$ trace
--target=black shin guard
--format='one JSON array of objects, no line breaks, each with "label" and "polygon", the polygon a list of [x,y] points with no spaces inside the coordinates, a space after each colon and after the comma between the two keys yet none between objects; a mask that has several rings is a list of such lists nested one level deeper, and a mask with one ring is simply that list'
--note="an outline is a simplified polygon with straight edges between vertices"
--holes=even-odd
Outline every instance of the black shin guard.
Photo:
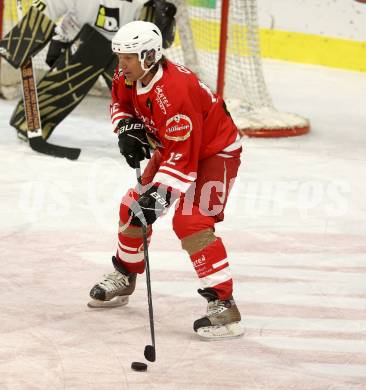
[{"label": "black shin guard", "polygon": [[[113,58],[110,42],[102,35],[89,25],[84,25],[80,32],[66,51],[57,60],[54,65],[44,76],[37,85],[40,114],[44,139],[48,139],[54,129],[81,101],[86,95]],[[20,101],[13,113],[10,124],[23,133],[26,129],[26,124],[24,112],[23,102]]]},{"label": "black shin guard", "polygon": [[28,12],[20,21],[0,42],[0,55],[4,57],[13,67],[18,68],[25,64],[26,60],[31,56],[33,56],[39,52],[47,43],[51,39],[55,26],[55,24],[44,14],[34,7],[30,7]]}]

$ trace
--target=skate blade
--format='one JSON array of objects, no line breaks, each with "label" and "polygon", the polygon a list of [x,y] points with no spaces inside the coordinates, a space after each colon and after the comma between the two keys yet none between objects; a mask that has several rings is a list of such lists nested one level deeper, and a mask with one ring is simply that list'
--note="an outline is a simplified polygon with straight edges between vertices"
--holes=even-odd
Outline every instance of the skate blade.
[{"label": "skate blade", "polygon": [[202,327],[197,330],[198,336],[203,340],[207,341],[211,341],[229,339],[238,338],[242,336],[244,332],[240,322],[235,322],[230,324],[221,326],[214,326]]},{"label": "skate blade", "polygon": [[123,306],[127,305],[129,301],[129,296],[119,296],[115,297],[109,301],[104,301],[92,299],[92,300],[88,302],[87,306],[91,308],[111,308]]}]

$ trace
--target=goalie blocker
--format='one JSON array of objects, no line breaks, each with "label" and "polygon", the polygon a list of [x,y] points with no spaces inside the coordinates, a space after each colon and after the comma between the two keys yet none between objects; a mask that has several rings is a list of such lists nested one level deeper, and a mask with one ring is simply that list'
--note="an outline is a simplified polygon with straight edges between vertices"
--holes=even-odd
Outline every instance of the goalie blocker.
[{"label": "goalie blocker", "polygon": [[[111,49],[110,41],[86,23],[80,31],[71,44],[66,50],[63,55],[59,57],[53,66],[44,76],[37,85],[40,115],[43,138],[47,140],[56,126],[77,106],[90,90],[99,76],[107,69],[111,69],[115,63],[115,59]],[[23,102],[20,101],[14,111],[9,123],[24,135],[26,133],[27,127]]]},{"label": "goalie blocker", "polygon": [[14,68],[19,68],[25,64],[28,58],[35,55],[43,48],[44,48],[52,36],[56,25],[45,15],[34,7],[30,7],[28,12],[19,22],[0,42],[0,55],[6,59]]}]

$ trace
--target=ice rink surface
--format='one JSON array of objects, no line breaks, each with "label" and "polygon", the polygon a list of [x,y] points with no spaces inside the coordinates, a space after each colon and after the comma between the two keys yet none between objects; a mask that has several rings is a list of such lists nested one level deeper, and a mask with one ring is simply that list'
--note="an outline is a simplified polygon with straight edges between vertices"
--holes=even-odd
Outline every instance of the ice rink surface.
[{"label": "ice rink surface", "polygon": [[49,141],[62,145],[82,147],[81,158],[75,162],[38,155],[19,139],[7,123],[16,102],[0,100],[0,184],[0,251],[1,261],[0,284],[0,390],[114,390],[118,389],[197,390],[241,389],[366,390],[366,112],[365,108],[366,74],[276,62],[265,62],[265,74],[276,108],[310,117],[313,130],[306,136],[284,139],[246,139],[243,163],[227,208],[226,220],[216,228],[227,248],[234,278],[235,297],[244,319],[245,335],[241,339],[221,342],[201,342],[194,334],[191,323],[205,312],[206,303],[196,292],[199,284],[189,260],[171,229],[171,214],[157,222],[150,250],[158,361],[150,363],[146,373],[134,373],[130,368],[131,361],[143,361],[143,347],[150,342],[145,281],[142,276],[127,307],[108,310],[90,310],[86,305],[90,288],[112,269],[110,259],[116,248],[116,231],[119,201],[125,190],[135,184],[134,171],[129,169],[120,156],[108,117],[108,99],[88,97],[69,118],[56,129]]}]

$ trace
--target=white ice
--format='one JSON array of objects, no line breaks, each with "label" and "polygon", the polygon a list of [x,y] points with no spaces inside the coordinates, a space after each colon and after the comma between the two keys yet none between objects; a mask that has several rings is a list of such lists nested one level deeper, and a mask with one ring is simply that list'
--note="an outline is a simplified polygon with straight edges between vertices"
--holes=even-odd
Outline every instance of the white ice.
[{"label": "white ice", "polygon": [[134,373],[130,368],[131,361],[143,361],[143,347],[150,342],[145,281],[142,276],[128,307],[97,311],[86,308],[89,290],[111,267],[110,257],[115,251],[119,200],[126,190],[135,183],[134,171],[129,169],[120,156],[108,117],[108,99],[88,97],[55,131],[50,140],[55,144],[82,147],[81,158],[75,162],[38,155],[18,139],[8,122],[16,101],[0,101],[0,183],[0,249],[1,261],[0,284],[0,390],[43,390],[188,389],[192,390],[241,389],[299,389],[366,390],[366,98],[366,74],[276,62],[265,62],[265,74],[276,108],[308,117],[312,125],[311,133],[305,136],[285,139],[246,139],[243,163],[226,212],[226,220],[216,228],[227,248],[235,283],[235,297],[243,316],[245,336],[237,340],[208,343],[198,340],[192,329],[192,322],[205,312],[205,303],[195,290],[200,287],[189,260],[171,229],[170,215],[157,222],[150,252],[157,349],[157,362],[150,363],[146,373]]}]

